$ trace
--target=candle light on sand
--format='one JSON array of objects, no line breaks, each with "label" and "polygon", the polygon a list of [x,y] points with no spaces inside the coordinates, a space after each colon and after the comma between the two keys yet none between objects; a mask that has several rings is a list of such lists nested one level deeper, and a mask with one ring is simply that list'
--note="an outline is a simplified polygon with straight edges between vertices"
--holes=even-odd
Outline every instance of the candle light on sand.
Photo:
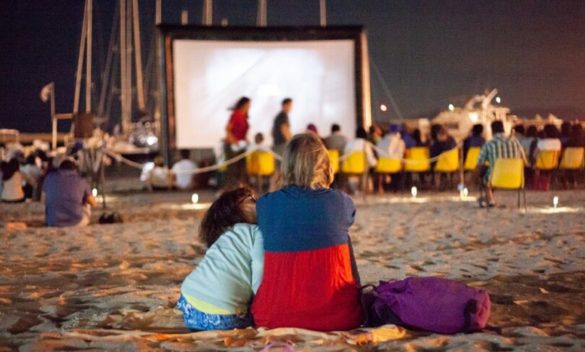
[{"label": "candle light on sand", "polygon": [[191,197],[191,201],[193,204],[197,204],[199,200],[199,197],[197,193],[193,193]]},{"label": "candle light on sand", "polygon": [[465,187],[460,190],[460,197],[461,199],[465,199],[467,196],[468,198],[469,192],[468,188]]},{"label": "candle light on sand", "polygon": [[416,198],[417,194],[417,187],[413,186],[411,189],[411,193],[413,198]]},{"label": "candle light on sand", "polygon": [[553,199],[553,207],[556,209],[558,206],[559,201],[559,197],[558,196],[554,196]]},{"label": "candle light on sand", "polygon": [[98,192],[97,188],[93,188],[92,191],[92,195],[93,197],[97,197],[98,193]]}]

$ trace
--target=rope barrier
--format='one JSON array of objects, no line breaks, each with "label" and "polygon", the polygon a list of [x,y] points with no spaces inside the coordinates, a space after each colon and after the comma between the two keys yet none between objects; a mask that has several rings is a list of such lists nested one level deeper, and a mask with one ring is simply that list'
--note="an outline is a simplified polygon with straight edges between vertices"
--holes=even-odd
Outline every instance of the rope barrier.
[{"label": "rope barrier", "polygon": [[[173,174],[192,174],[192,175],[205,173],[215,171],[235,163],[243,159],[257,151],[270,152],[276,160],[282,160],[281,156],[270,149],[254,147],[234,157],[216,164],[191,170],[187,170],[175,172]],[[417,159],[415,160],[402,157],[398,158],[390,156],[387,151],[380,148],[368,141],[366,141],[367,145],[384,157],[399,160],[402,162],[415,162],[427,161],[432,162],[436,161],[444,154],[452,151],[461,148],[462,143],[458,143],[456,147],[442,153],[434,157],[426,159]],[[105,154],[111,157],[117,161],[125,164],[131,167],[142,170],[146,164],[142,164],[131,160],[118,153],[116,153],[110,150],[105,150]],[[341,162],[348,158],[353,153],[350,152],[339,157],[339,161]]]},{"label": "rope barrier", "polygon": [[[182,171],[174,172],[174,174],[194,174],[192,175],[215,171],[228,166],[235,163],[252,154],[257,151],[263,151],[271,153],[276,160],[282,160],[282,157],[271,150],[257,147],[254,147],[234,157],[216,164],[191,170],[186,170]],[[106,154],[119,162],[125,163],[126,165],[142,170],[145,165],[131,160],[126,158],[120,154],[112,152],[113,151],[106,150]]]}]

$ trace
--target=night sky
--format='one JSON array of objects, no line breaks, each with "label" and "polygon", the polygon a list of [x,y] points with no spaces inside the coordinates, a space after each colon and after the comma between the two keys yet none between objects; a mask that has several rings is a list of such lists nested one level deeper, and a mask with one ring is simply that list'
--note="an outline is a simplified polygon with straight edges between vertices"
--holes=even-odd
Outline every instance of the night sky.
[{"label": "night sky", "polygon": [[[382,75],[404,117],[432,116],[452,102],[463,103],[464,97],[482,92],[487,88],[498,88],[504,104],[512,108],[513,113],[530,116],[552,112],[567,118],[585,118],[585,1],[552,0],[548,1],[522,0],[459,1],[328,0],[328,25],[364,25],[368,31],[370,56]],[[71,112],[73,103],[74,80],[84,0],[1,0],[0,9],[0,128],[14,128],[29,132],[50,131],[49,106],[39,100],[39,92],[43,85],[51,81],[56,83],[57,112]],[[319,0],[268,0],[268,25],[319,25]],[[94,79],[103,70],[115,0],[94,0]],[[222,18],[228,19],[230,25],[255,25],[257,1],[253,0],[214,0],[214,24],[219,24]],[[163,0],[163,23],[179,23],[181,9],[189,9],[190,23],[200,23],[202,0]],[[154,22],[154,0],[140,0],[145,58]],[[389,104],[379,80],[372,71],[373,102],[377,105],[381,103]],[[398,118],[394,109],[384,113],[374,110],[375,120],[386,121]]]}]

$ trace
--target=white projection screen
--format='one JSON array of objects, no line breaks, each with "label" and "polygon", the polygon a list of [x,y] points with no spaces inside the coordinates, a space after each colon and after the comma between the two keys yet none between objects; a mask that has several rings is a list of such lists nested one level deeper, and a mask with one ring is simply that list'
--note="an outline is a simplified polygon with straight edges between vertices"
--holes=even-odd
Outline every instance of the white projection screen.
[{"label": "white projection screen", "polygon": [[166,109],[167,147],[179,149],[215,148],[225,136],[225,129],[231,113],[230,109],[240,97],[245,96],[251,99],[248,140],[252,141],[257,132],[263,133],[267,144],[272,145],[271,131],[274,118],[280,110],[282,100],[287,97],[293,98],[293,109],[289,115],[292,133],[304,132],[309,123],[315,124],[322,136],[329,135],[331,124],[338,123],[346,135],[353,136],[356,127],[363,124],[362,60],[358,57],[361,48],[354,29],[350,35],[328,36],[326,30],[320,29],[324,35],[316,35],[302,31],[290,30],[291,34],[272,37],[265,28],[255,29],[245,35],[238,35],[238,30],[226,36],[226,28],[218,29],[221,35],[196,35],[199,30],[210,34],[210,28],[195,27],[193,36],[181,29],[180,35],[166,35],[166,55],[164,65],[165,73]]}]

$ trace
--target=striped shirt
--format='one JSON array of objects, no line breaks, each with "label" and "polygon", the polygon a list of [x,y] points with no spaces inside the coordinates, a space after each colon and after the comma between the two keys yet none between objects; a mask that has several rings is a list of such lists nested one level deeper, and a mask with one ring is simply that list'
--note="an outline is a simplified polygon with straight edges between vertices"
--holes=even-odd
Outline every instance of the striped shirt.
[{"label": "striped shirt", "polygon": [[486,161],[489,163],[488,168],[486,173],[486,177],[490,175],[493,166],[497,158],[509,158],[522,159],[526,165],[527,163],[526,155],[523,148],[519,141],[514,136],[507,137],[503,134],[497,134],[481,148],[478,160],[478,165],[484,165]]}]

